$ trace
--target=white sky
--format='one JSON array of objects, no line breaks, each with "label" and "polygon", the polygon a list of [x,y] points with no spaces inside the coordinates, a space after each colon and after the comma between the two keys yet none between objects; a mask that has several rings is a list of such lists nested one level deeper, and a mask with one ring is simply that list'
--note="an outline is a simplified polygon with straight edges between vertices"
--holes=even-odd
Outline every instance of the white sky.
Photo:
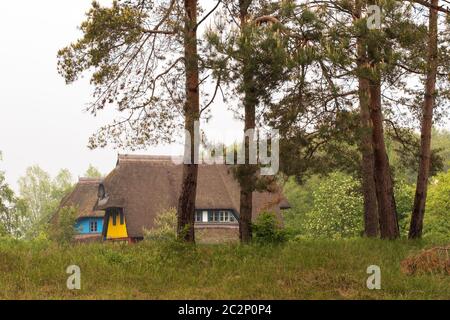
[{"label": "white sky", "polygon": [[[3,1],[0,16],[0,148],[3,153],[3,160],[0,164],[0,169],[6,172],[7,181],[17,191],[17,179],[24,174],[27,167],[37,164],[53,176],[62,168],[68,168],[76,178],[85,172],[90,163],[106,174],[114,167],[118,152],[123,153],[128,151],[109,148],[90,151],[86,146],[90,135],[98,128],[112,119],[112,112],[100,113],[97,118],[83,112],[85,106],[90,100],[92,89],[89,85],[87,77],[71,85],[67,86],[57,72],[56,52],[79,37],[81,32],[77,29],[84,17],[84,13],[90,8],[91,0],[23,0],[19,1]],[[242,124],[234,120],[232,115],[222,103],[214,106],[213,119],[204,129],[211,136],[216,138],[226,133],[229,139],[234,140],[242,130]],[[138,153],[157,154],[175,153],[171,147],[158,147]]]},{"label": "white sky", "polygon": [[[54,176],[61,168],[68,168],[75,178],[83,175],[89,164],[93,164],[104,173],[108,173],[114,166],[118,152],[126,154],[127,150],[116,150],[111,147],[104,149],[90,150],[86,147],[89,137],[101,126],[110,122],[113,117],[113,112],[101,112],[97,118],[83,112],[86,105],[91,99],[92,87],[89,86],[88,77],[68,86],[64,82],[57,72],[56,52],[81,36],[78,28],[91,4],[91,0],[22,0],[20,1],[3,1],[0,13],[0,149],[3,153],[3,159],[0,163],[0,169],[6,172],[7,180],[16,191],[18,178],[24,174],[27,167],[36,164]],[[233,119],[233,115],[222,102],[218,101],[213,107],[213,119],[206,125],[202,123],[202,128],[208,135],[208,139],[225,139],[225,143],[229,143],[237,139],[242,132],[243,124]],[[172,154],[177,152],[177,148],[167,146],[154,148],[138,153],[157,154]],[[213,6],[216,1],[202,1],[207,10]],[[106,4],[111,0],[101,0]]]}]

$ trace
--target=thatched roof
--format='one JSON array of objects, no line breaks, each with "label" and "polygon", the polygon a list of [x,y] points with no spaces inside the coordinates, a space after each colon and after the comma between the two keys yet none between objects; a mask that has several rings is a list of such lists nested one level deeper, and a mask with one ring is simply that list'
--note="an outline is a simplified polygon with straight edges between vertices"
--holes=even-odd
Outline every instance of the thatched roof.
[{"label": "thatched roof", "polygon": [[83,178],[79,178],[79,180],[72,192],[67,195],[61,202],[58,210],[64,207],[70,207],[72,206],[77,208],[77,218],[90,217],[103,217],[105,212],[98,210],[94,212],[94,207],[97,201],[98,197],[98,189],[99,185],[102,181],[101,179]]},{"label": "thatched roof", "polygon": [[[106,194],[104,199],[99,199],[95,210],[104,210],[108,208],[118,207],[123,208],[127,224],[127,229],[129,237],[142,237],[144,228],[149,229],[153,227],[154,219],[158,214],[172,207],[176,207],[181,186],[182,172],[182,165],[177,165],[172,162],[170,157],[158,156],[145,156],[119,155],[116,168],[104,179],[103,184]],[[240,188],[231,171],[231,167],[224,165],[199,165],[199,171],[196,204],[196,209],[229,209],[239,213]],[[272,210],[279,214],[280,206],[286,206],[286,201],[280,193],[262,193],[254,192],[253,214],[255,218],[261,211]]]}]

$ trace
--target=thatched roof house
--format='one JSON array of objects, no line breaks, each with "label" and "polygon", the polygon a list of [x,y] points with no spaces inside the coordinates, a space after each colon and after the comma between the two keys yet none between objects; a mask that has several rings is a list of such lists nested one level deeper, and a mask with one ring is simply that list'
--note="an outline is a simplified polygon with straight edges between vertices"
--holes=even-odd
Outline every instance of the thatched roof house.
[{"label": "thatched roof house", "polygon": [[[101,210],[105,211],[103,234],[106,240],[135,241],[143,238],[144,229],[152,229],[156,215],[172,207],[176,207],[181,185],[182,171],[182,165],[177,165],[172,162],[170,157],[154,156],[119,155],[116,167],[99,185],[99,198],[94,208],[95,212]],[[225,165],[199,165],[198,182],[196,204],[196,229],[202,229],[203,236],[210,241],[221,241],[236,238],[238,234],[238,227],[240,188],[229,167]],[[266,210],[275,211],[281,218],[280,210],[289,207],[288,203],[279,192],[271,193],[264,193],[254,192],[253,217]]]},{"label": "thatched roof house", "polygon": [[58,210],[54,216],[54,220],[58,218],[58,214],[62,207],[73,207],[77,209],[76,218],[76,227],[77,233],[75,240],[83,241],[88,240],[101,240],[102,236],[104,215],[104,211],[98,210],[94,210],[94,207],[97,201],[98,197],[97,195],[99,186],[102,181],[101,179],[85,178],[79,178],[78,182],[71,193],[64,197],[60,205]]}]

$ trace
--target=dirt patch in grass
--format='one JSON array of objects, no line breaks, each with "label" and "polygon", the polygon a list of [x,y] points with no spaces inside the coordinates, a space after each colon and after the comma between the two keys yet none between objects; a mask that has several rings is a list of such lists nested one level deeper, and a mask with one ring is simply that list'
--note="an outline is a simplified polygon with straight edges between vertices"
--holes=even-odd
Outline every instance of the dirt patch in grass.
[{"label": "dirt patch in grass", "polygon": [[416,255],[409,257],[401,262],[401,267],[402,271],[408,275],[421,274],[441,274],[450,275],[450,245],[443,247],[435,247],[424,251]]}]

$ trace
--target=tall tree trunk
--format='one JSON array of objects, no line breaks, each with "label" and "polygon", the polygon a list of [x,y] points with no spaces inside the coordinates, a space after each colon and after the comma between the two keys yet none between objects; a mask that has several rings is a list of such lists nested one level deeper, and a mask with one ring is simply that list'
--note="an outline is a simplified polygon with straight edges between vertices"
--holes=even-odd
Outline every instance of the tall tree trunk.
[{"label": "tall tree trunk", "polygon": [[[358,78],[359,84],[360,117],[361,135],[360,147],[362,155],[361,169],[364,204],[364,234],[368,237],[377,237],[379,220],[378,214],[376,188],[374,177],[374,155],[372,143],[372,128],[370,120],[369,101],[369,80],[359,74]],[[368,67],[367,54],[364,38],[358,37],[357,44],[358,57],[357,64],[359,72]],[[361,19],[362,5],[362,0],[355,0],[355,10],[354,15],[357,20]]]},{"label": "tall tree trunk", "polygon": [[195,242],[194,224],[198,169],[198,165],[195,160],[198,159],[198,145],[194,140],[198,135],[196,123],[199,119],[199,76],[196,27],[197,23],[197,0],[184,0],[186,17],[185,18],[184,43],[185,64],[186,72],[186,101],[184,107],[185,125],[185,129],[189,134],[190,138],[186,139],[185,152],[189,152],[190,164],[183,164],[183,173],[181,190],[177,208],[178,218],[178,223],[177,230],[179,238],[187,242]]},{"label": "tall tree trunk", "polygon": [[[367,53],[371,74],[369,81],[369,105],[370,117],[372,125],[372,140],[374,156],[374,177],[377,197],[380,232],[381,238],[386,239],[395,239],[400,236],[392,177],[384,137],[383,118],[381,100],[381,75],[378,67],[379,63],[380,49],[376,40],[371,39],[367,41]],[[370,0],[368,4],[376,4],[376,1]],[[368,32],[380,32],[375,30],[371,30]]]},{"label": "tall tree trunk", "polygon": [[359,78],[360,102],[360,113],[362,132],[361,140],[362,162],[361,166],[362,178],[362,185],[364,201],[364,232],[367,237],[377,237],[378,235],[379,216],[378,211],[376,187],[375,182],[375,162],[372,141],[372,127],[370,121],[370,114],[368,105],[369,93],[369,83],[367,79],[363,79]]},{"label": "tall tree trunk", "polygon": [[[239,171],[240,177],[239,176],[241,190],[240,193],[240,206],[239,229],[240,239],[242,243],[247,243],[251,241],[252,237],[252,219],[253,197],[253,193],[255,186],[256,165],[250,163],[250,139],[254,139],[253,135],[250,137],[246,136],[244,145],[245,153],[245,163]],[[245,124],[244,131],[254,130],[256,125],[256,117],[255,115],[257,102],[256,91],[253,74],[250,65],[251,56],[245,56],[242,63],[243,77],[244,104]],[[248,9],[252,0],[239,0],[240,12],[241,34],[245,37],[248,18],[249,20]]]},{"label": "tall tree trunk", "polygon": [[369,101],[370,111],[370,116],[373,128],[372,135],[375,164],[375,181],[378,204],[378,211],[379,217],[381,238],[386,239],[394,239],[399,237],[399,229],[393,188],[393,184],[390,169],[384,138],[383,117],[381,107],[381,84],[379,80],[371,80],[369,86],[370,97]]},{"label": "tall tree trunk", "polygon": [[[430,7],[429,24],[429,39],[428,50],[427,77],[425,87],[425,92],[421,130],[421,143],[419,169],[418,173],[414,204],[409,233],[409,239],[419,238],[422,236],[423,222],[425,212],[425,208],[427,196],[427,190],[430,167],[431,153],[431,136],[433,112],[435,100],[436,86],[436,80],[438,64],[437,60],[438,48],[438,11]],[[432,0],[431,4],[434,8],[438,7],[439,0]]]}]

